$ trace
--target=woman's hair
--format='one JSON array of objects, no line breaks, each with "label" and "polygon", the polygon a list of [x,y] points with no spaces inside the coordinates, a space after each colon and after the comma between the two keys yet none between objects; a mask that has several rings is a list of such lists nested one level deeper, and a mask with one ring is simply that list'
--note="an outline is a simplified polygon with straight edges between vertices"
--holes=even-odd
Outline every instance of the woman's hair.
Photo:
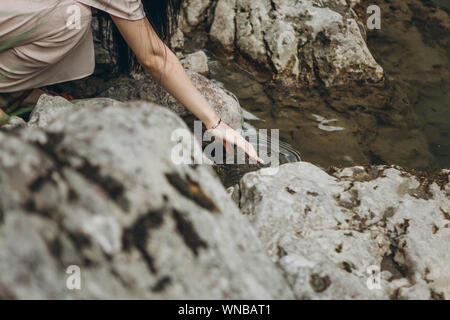
[{"label": "woman's hair", "polygon": [[[180,12],[183,4],[183,0],[141,0],[146,16],[156,33],[167,46],[167,47],[171,48],[171,38],[178,26]],[[131,51],[115,25],[112,23],[113,38],[118,40],[115,44],[118,56],[118,70],[121,72],[127,73],[132,70],[141,69],[140,65],[135,56]],[[111,21],[110,15],[103,13],[99,14],[105,16],[107,20]],[[118,1],[116,0],[108,0],[111,1]]]},{"label": "woman's hair", "polygon": [[182,8],[183,0],[142,0],[142,2],[146,15],[152,26],[155,31],[162,40],[170,47],[170,40],[172,36],[176,30],[178,26],[178,20],[181,8]]}]

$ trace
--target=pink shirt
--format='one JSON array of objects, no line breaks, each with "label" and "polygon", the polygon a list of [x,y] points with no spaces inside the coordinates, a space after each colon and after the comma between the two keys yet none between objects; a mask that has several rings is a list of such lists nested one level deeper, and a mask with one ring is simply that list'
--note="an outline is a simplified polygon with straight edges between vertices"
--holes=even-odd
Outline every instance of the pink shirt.
[{"label": "pink shirt", "polygon": [[[91,30],[91,8],[81,4],[85,4],[121,18],[129,20],[139,20],[145,18],[145,14],[141,0],[0,0],[0,44],[7,43],[13,39],[20,39],[14,43],[14,47],[0,52],[0,92],[11,92],[40,87],[61,82],[79,79],[91,75],[95,68],[94,47]],[[72,12],[71,7],[80,4],[81,22],[79,28],[68,28],[66,24]]]},{"label": "pink shirt", "polygon": [[145,14],[141,0],[77,0],[77,1],[98,9],[107,12],[112,15],[125,19],[130,20],[139,20],[144,18]]}]

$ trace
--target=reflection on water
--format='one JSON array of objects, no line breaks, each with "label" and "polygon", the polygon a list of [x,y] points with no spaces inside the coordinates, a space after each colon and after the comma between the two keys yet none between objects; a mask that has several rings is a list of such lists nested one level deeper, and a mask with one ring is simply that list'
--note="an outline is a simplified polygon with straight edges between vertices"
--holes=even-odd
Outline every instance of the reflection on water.
[{"label": "reflection on water", "polygon": [[384,14],[382,30],[369,32],[368,44],[375,57],[386,71],[387,79],[385,84],[376,86],[359,86],[329,89],[317,88],[310,90],[293,90],[265,85],[267,78],[250,74],[230,60],[221,60],[210,55],[210,67],[211,77],[221,82],[238,97],[243,107],[262,120],[249,122],[257,128],[280,129],[280,138],[300,151],[303,159],[325,167],[331,165],[384,164],[397,164],[407,167],[432,171],[442,168],[450,168],[450,126],[449,38],[448,31],[435,16],[448,22],[448,14],[417,1],[415,5],[399,2],[398,7],[386,0],[378,0]]},{"label": "reflection on water", "polygon": [[448,0],[433,0],[433,2],[434,2],[439,6],[443,7],[444,8],[450,9],[450,1]]},{"label": "reflection on water", "polygon": [[449,61],[450,45],[450,0],[435,0],[433,1],[447,8],[436,7],[429,1],[423,1],[401,2],[392,10],[386,1],[380,1],[382,9],[389,26],[376,33],[369,33],[369,45],[375,57],[398,83],[407,93],[412,109],[417,115],[420,121],[421,129],[425,137],[431,152],[436,159],[438,168],[450,168],[450,65]]}]

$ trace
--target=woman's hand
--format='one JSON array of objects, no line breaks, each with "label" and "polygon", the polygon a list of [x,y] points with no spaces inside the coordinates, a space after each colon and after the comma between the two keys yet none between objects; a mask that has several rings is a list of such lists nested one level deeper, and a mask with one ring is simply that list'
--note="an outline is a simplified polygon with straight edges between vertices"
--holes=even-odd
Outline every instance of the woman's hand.
[{"label": "woman's hand", "polygon": [[221,140],[228,152],[233,152],[232,145],[235,145],[244,151],[251,159],[263,164],[263,162],[258,156],[253,146],[249,143],[237,132],[224,123],[220,123],[216,128],[215,125],[219,118],[208,102],[193,84],[176,56],[161,40],[156,33],[147,19],[132,21],[112,16],[113,20],[126,41],[142,65],[154,79],[158,81],[164,88],[168,92],[179,102],[183,105],[205,124],[209,130],[212,135]]},{"label": "woman's hand", "polygon": [[251,144],[243,137],[236,131],[223,122],[221,121],[217,128],[213,129],[209,129],[208,132],[217,139],[219,139],[224,145],[227,153],[232,154],[234,153],[232,145],[235,145],[241,149],[253,160],[260,164],[264,164],[264,161],[258,157],[257,153],[254,148],[252,144]]}]

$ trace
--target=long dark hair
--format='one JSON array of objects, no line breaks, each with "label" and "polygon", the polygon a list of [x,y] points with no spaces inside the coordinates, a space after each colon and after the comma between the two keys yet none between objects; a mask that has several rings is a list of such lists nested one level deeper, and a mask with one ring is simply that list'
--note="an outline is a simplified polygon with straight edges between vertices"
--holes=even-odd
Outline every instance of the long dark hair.
[{"label": "long dark hair", "polygon": [[179,17],[183,2],[183,0],[141,0],[147,17],[155,31],[162,40],[170,47],[170,40],[172,36],[178,27]]},{"label": "long dark hair", "polygon": [[[178,26],[180,13],[184,0],[141,0],[147,18],[155,31],[164,43],[171,49],[171,38]],[[142,71],[142,68],[134,55],[131,51],[114,24],[112,24],[113,32],[113,38],[117,40],[116,47],[118,58],[118,71],[125,73]],[[109,15],[106,15],[108,20],[110,20]]]}]

